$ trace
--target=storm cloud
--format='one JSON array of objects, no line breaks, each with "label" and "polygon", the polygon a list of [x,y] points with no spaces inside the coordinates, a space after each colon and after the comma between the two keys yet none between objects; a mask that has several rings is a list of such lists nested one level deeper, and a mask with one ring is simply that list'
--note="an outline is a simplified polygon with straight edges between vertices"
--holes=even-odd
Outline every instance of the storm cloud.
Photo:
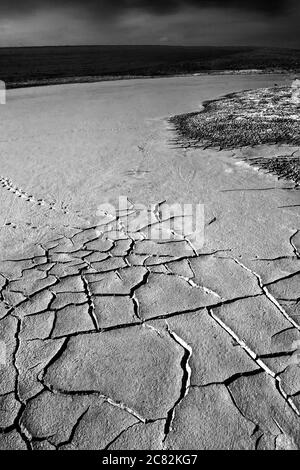
[{"label": "storm cloud", "polygon": [[70,7],[82,9],[88,13],[109,16],[117,16],[131,9],[150,12],[158,14],[167,14],[182,10],[189,6],[197,8],[217,7],[222,8],[234,8],[243,11],[258,11],[270,15],[275,15],[286,11],[293,2],[288,0],[188,0],[88,0],[1,0],[0,7],[1,14],[14,15],[30,14],[39,10]]},{"label": "storm cloud", "polygon": [[300,10],[300,0],[0,0],[0,46],[18,45],[103,44],[138,44],[227,45],[254,45],[292,47],[300,48],[299,32]]}]

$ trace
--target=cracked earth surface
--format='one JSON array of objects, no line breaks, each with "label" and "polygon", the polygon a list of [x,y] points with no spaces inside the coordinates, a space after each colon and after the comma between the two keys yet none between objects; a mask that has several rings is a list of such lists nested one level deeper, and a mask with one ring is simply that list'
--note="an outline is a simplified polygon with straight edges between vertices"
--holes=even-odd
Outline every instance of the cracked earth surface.
[{"label": "cracked earth surface", "polygon": [[[0,365],[0,449],[183,449],[300,449],[300,311],[300,233],[295,209],[279,209],[280,205],[290,205],[298,198],[296,189],[269,176],[257,176],[253,169],[241,168],[226,155],[210,171],[216,176],[222,171],[222,190],[237,189],[219,194],[230,208],[225,212],[217,203],[216,186],[212,190],[212,202],[206,215],[206,241],[203,249],[195,249],[189,237],[172,231],[170,239],[158,242],[149,239],[147,229],[164,224],[164,197],[152,186],[145,189],[145,179],[137,183],[136,190],[158,194],[147,224],[136,228],[134,222],[135,204],[114,216],[98,215],[95,223],[84,224],[73,204],[65,205],[20,189],[6,177],[1,180],[3,188],[26,204],[33,204],[36,211],[45,211],[49,224],[61,216],[60,234],[48,232],[23,249],[2,251],[0,265],[0,339],[6,344],[6,363]],[[172,174],[181,193],[185,187],[180,181],[199,189],[204,200],[207,189],[200,185],[197,174],[205,169],[208,155],[219,155],[191,151],[189,158],[177,149],[177,157],[191,159]],[[137,152],[143,163],[144,178],[148,178],[148,166],[166,143],[167,130],[163,130],[154,150],[140,146]],[[256,228],[269,204],[276,206],[275,221],[266,215],[263,227]],[[151,132],[160,132],[163,123],[155,121],[150,127]],[[168,149],[163,154],[164,159],[176,151]],[[94,92],[100,84],[86,86]],[[128,215],[129,223],[125,231],[123,224]],[[141,168],[136,167],[135,175],[141,176]],[[254,215],[245,221],[245,213]],[[235,224],[226,225],[235,217]]]}]

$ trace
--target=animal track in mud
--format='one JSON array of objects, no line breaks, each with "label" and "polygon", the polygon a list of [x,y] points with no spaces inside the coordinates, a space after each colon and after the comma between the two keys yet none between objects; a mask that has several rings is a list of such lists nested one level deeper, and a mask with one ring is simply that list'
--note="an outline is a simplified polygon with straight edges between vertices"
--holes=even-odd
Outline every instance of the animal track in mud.
[{"label": "animal track in mud", "polygon": [[[10,227],[14,229],[18,228],[18,224],[10,221],[6,221],[8,222],[5,222],[4,226]],[[38,230],[38,226],[35,225],[29,222],[25,222],[25,224],[23,225],[25,225],[33,230]]]},{"label": "animal track in mud", "polygon": [[[71,216],[76,218],[76,227],[78,223],[77,220],[79,219],[83,220],[89,225],[89,219],[81,214],[81,211],[72,211],[64,201],[56,202],[50,202],[45,200],[41,198],[39,199],[13,184],[9,178],[0,176],[0,185],[5,189],[24,201],[41,208],[58,213]],[[9,227],[15,229],[19,228],[21,226],[16,222],[11,220],[6,222],[3,226]],[[38,227],[30,222],[25,222],[25,225],[33,230],[38,230]],[[69,224],[64,224],[64,228],[73,229],[74,227]],[[54,230],[51,227],[50,230]]]},{"label": "animal track in mud", "polygon": [[131,170],[124,172],[124,175],[132,177],[136,179],[141,179],[145,178],[148,173],[150,173],[150,171],[148,170],[142,170],[136,169],[138,170]]},{"label": "animal track in mud", "polygon": [[54,204],[52,203],[46,202],[45,200],[41,199],[36,199],[34,196],[29,194],[20,188],[14,185],[10,179],[5,177],[0,177],[0,183],[2,187],[13,193],[18,197],[22,198],[29,202],[42,206],[47,206],[52,209],[53,209]]},{"label": "animal track in mud", "polygon": [[0,176],[0,182],[1,186],[14,194],[18,197],[25,200],[27,202],[29,202],[38,206],[44,207],[50,210],[62,211],[64,214],[68,214],[67,206],[64,204],[59,205],[58,207],[56,203],[47,201],[42,198],[37,199],[36,197],[28,193],[22,189],[12,183],[12,182],[9,178]]}]

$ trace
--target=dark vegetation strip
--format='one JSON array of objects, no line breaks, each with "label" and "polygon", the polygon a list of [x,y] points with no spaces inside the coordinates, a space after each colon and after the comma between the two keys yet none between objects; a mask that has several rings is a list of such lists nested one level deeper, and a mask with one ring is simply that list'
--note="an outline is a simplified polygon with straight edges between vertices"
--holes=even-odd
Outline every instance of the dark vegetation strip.
[{"label": "dark vegetation strip", "polygon": [[[245,91],[227,95],[220,99],[206,102],[201,112],[185,114],[171,117],[170,122],[176,130],[177,134],[173,141],[177,146],[188,148],[216,148],[228,150],[265,144],[269,145],[284,144],[294,146],[300,146],[300,87],[275,87],[271,88]],[[300,184],[300,149],[284,155],[264,156],[258,154],[257,157],[243,156],[243,160],[252,165],[285,179]]]}]

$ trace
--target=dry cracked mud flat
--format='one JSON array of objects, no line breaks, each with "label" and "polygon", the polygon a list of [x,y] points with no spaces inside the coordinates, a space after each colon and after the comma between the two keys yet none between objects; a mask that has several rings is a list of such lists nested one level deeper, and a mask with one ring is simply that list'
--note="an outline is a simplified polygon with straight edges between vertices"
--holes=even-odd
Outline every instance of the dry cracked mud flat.
[{"label": "dry cracked mud flat", "polygon": [[[300,449],[300,369],[299,365],[300,333],[300,234],[289,208],[281,225],[275,219],[273,232],[271,218],[261,229],[267,233],[262,245],[251,232],[241,257],[235,228],[228,227],[232,234],[221,244],[223,225],[215,233],[214,228],[222,219],[220,212],[207,222],[207,242],[203,250],[197,250],[189,237],[172,232],[170,239],[159,242],[148,238],[146,229],[164,225],[164,200],[156,204],[149,215],[149,226],[135,227],[135,204],[113,216],[98,217],[96,225],[79,228],[65,227],[64,234],[41,239],[27,249],[0,259],[0,338],[6,349],[5,362],[0,364],[0,449],[156,449],[198,450],[203,449]],[[282,182],[275,192],[269,186],[274,177],[262,175],[260,182],[251,168],[246,170],[237,166],[236,179],[223,194],[223,199],[230,198],[230,211],[240,203],[244,212],[237,223],[241,225],[251,197],[292,205],[294,189],[283,191]],[[1,191],[9,191],[24,204],[31,203],[41,210],[53,212],[59,208],[15,186],[4,176]],[[245,171],[249,172],[248,185],[254,184],[242,198],[235,199],[241,179]],[[258,205],[250,208],[255,218],[259,212]],[[217,165],[229,165],[226,155]],[[195,161],[204,167],[204,161],[196,154]],[[223,184],[227,175],[232,179],[232,173],[222,173]],[[175,184],[182,190],[178,177]],[[259,185],[262,191],[253,190]]]},{"label": "dry cracked mud flat", "polygon": [[300,344],[299,321],[299,267],[300,231],[290,239],[296,256],[256,262],[255,271],[223,251],[198,256],[187,240],[175,239],[158,243],[141,237],[141,232],[131,234],[117,229],[126,214],[120,214],[114,232],[106,233],[107,225],[86,229],[37,246],[36,252],[0,262],[1,301],[0,324],[1,337],[7,345],[7,366],[1,368],[1,449],[203,449],[207,448],[248,449],[299,448],[300,371],[297,350]]}]

